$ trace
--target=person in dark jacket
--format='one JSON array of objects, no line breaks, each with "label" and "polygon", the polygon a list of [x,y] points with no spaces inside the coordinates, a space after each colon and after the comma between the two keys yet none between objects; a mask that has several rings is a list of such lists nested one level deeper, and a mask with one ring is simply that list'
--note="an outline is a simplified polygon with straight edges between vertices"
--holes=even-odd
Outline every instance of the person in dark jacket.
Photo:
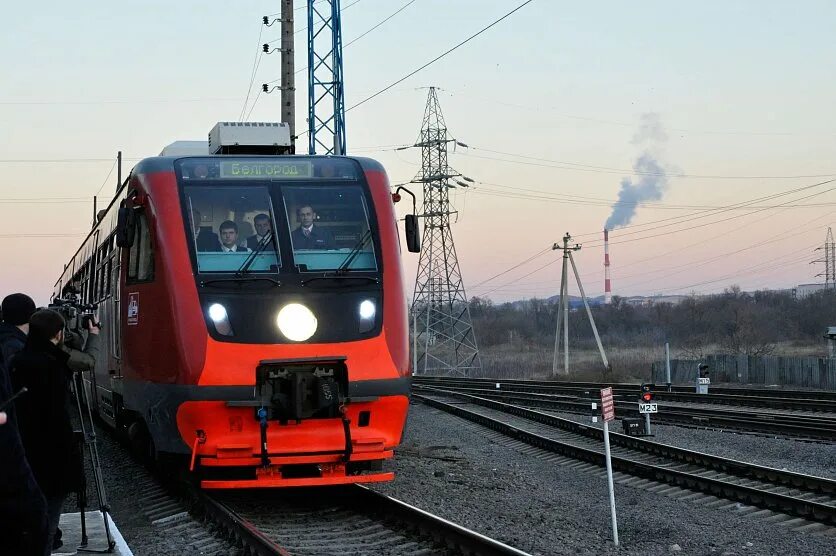
[{"label": "person in dark jacket", "polygon": [[[44,309],[35,312],[31,318],[28,338],[23,350],[14,357],[11,367],[12,384],[17,389],[25,386],[30,391],[16,402],[18,426],[26,455],[35,478],[46,499],[48,523],[47,536],[47,546],[52,546],[63,505],[69,492],[77,490],[83,478],[79,448],[75,440],[68,405],[68,395],[72,372],[68,365],[69,355],[62,347],[65,325],[63,317],[55,311]],[[94,329],[89,332],[98,335],[98,329]]]},{"label": "person in dark jacket", "polygon": [[[46,500],[37,483],[27,460],[15,419],[14,406],[5,409],[7,422],[0,424],[0,555],[42,556],[50,552],[47,544],[47,523]],[[35,309],[34,302],[27,295],[17,293],[8,296],[1,302],[4,320],[0,325],[0,402],[8,400],[14,393],[8,366],[13,356],[23,348],[27,339],[28,321]]]},{"label": "person in dark jacket", "polygon": [[[22,350],[26,340],[29,327],[28,323],[31,316],[35,311],[34,301],[28,296],[22,293],[14,293],[5,297],[1,304],[3,320],[0,324],[0,386],[11,392],[11,385],[8,371],[10,361],[15,354]],[[13,408],[9,408],[9,420],[14,423],[14,413]],[[7,399],[9,395],[5,395],[0,401]]]},{"label": "person in dark jacket", "polygon": [[335,243],[333,235],[326,229],[315,225],[315,221],[317,216],[313,208],[309,205],[302,205],[297,210],[297,218],[300,223],[299,227],[291,232],[291,237],[294,250],[307,249],[335,249]]}]

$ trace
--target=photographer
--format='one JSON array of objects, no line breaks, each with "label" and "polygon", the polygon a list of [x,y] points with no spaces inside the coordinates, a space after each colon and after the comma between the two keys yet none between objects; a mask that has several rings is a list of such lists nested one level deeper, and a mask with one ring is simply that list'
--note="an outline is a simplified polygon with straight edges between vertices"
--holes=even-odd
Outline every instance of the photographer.
[{"label": "photographer", "polygon": [[99,338],[100,326],[94,315],[90,315],[86,322],[86,329],[82,331],[86,333],[86,342],[81,330],[66,328],[65,333],[65,338],[62,348],[69,356],[67,364],[70,369],[75,372],[85,372],[94,370],[100,347],[100,340]]},{"label": "photographer", "polygon": [[[68,493],[77,490],[83,479],[78,445],[74,436],[67,398],[73,371],[68,364],[71,356],[62,346],[65,334],[65,320],[57,311],[45,309],[34,313],[31,318],[28,338],[23,350],[12,360],[11,377],[15,389],[28,388],[29,392],[16,403],[17,417],[20,434],[28,461],[47,502],[48,525],[47,546],[52,546],[63,505]],[[90,336],[95,337],[98,329],[90,331]]]}]

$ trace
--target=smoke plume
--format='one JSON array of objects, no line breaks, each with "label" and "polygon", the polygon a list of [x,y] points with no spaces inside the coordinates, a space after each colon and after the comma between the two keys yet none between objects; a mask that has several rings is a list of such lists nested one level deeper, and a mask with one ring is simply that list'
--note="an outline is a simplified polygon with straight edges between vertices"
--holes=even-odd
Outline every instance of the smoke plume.
[{"label": "smoke plume", "polygon": [[635,215],[637,206],[644,201],[656,201],[662,198],[668,186],[668,178],[666,169],[659,160],[661,150],[667,140],[667,136],[658,115],[653,113],[642,114],[640,128],[633,137],[632,143],[641,147],[643,151],[633,163],[634,176],[622,178],[617,202],[613,205],[611,214],[605,223],[605,228],[609,230],[628,225]]}]

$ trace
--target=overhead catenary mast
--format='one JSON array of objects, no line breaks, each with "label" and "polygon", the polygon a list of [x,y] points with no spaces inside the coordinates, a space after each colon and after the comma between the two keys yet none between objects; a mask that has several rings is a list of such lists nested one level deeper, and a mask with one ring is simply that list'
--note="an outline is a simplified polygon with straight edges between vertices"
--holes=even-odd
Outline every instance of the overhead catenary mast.
[{"label": "overhead catenary mast", "polygon": [[478,349],[450,225],[451,208],[448,191],[458,185],[466,188],[468,179],[448,167],[447,144],[455,140],[449,138],[435,88],[430,86],[420,138],[414,146],[422,148],[422,173],[413,182],[423,184],[424,204],[421,216],[424,220],[423,245],[419,261],[412,307],[415,341],[417,349],[415,374],[423,374],[468,376],[481,368]]}]

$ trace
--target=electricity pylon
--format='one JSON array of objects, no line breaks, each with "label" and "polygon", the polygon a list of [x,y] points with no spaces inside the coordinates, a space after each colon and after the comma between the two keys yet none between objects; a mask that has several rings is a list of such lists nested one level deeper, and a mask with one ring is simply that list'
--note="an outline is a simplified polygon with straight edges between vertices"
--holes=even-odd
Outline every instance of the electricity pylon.
[{"label": "electricity pylon", "polygon": [[815,250],[824,249],[824,257],[812,262],[815,263],[825,263],[825,271],[816,275],[825,278],[825,285],[827,289],[836,288],[836,244],[833,237],[832,230],[829,226],[828,229],[824,246]]},{"label": "electricity pylon", "polygon": [[455,141],[449,138],[435,88],[430,87],[419,141],[413,146],[422,148],[422,173],[412,182],[423,184],[423,209],[424,229],[412,307],[415,341],[417,352],[415,374],[423,374],[467,376],[481,368],[478,349],[450,225],[451,208],[449,200],[449,190],[458,186],[467,187],[469,179],[451,170],[448,164],[448,143]]}]

